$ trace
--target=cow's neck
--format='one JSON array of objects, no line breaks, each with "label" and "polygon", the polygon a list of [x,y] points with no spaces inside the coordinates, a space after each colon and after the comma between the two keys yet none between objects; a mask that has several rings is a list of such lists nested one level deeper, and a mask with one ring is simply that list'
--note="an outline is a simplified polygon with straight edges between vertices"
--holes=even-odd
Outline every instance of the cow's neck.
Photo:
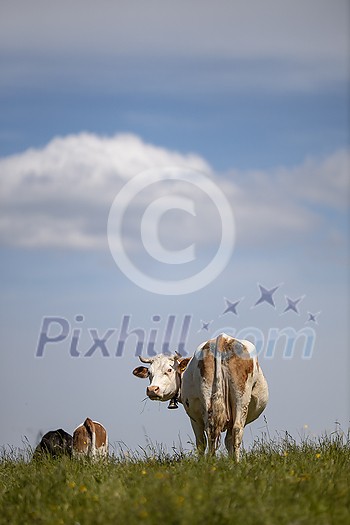
[{"label": "cow's neck", "polygon": [[179,403],[183,404],[182,402],[181,395],[182,377],[180,373],[178,373],[179,379],[179,384],[178,389],[174,397],[176,398]]}]

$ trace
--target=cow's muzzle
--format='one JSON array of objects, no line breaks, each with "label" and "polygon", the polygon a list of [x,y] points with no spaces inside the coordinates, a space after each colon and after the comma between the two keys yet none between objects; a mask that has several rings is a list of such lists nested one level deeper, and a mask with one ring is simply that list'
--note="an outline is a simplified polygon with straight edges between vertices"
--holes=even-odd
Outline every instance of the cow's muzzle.
[{"label": "cow's muzzle", "polygon": [[161,399],[160,392],[160,390],[158,386],[148,386],[146,392],[148,397],[153,400]]}]

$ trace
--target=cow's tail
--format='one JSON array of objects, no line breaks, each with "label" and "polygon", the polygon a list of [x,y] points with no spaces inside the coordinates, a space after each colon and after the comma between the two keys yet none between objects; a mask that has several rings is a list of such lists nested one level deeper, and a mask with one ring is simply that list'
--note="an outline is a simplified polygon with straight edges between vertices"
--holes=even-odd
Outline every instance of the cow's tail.
[{"label": "cow's tail", "polygon": [[90,418],[86,418],[86,420],[84,422],[84,426],[87,431],[89,436],[91,440],[91,454],[93,455],[95,454],[96,446],[96,440],[95,427],[93,422]]},{"label": "cow's tail", "polygon": [[214,374],[211,401],[208,411],[208,425],[207,429],[208,435],[208,441],[209,451],[213,454],[219,445],[221,433],[227,422],[227,412],[225,390],[223,369],[222,366],[222,337],[221,335],[216,338],[215,345],[210,349],[214,356]]}]

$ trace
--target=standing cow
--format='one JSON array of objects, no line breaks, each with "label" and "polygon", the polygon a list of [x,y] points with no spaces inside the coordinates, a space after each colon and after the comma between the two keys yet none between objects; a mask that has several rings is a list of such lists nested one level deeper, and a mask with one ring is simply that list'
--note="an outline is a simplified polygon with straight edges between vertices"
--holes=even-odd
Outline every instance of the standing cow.
[{"label": "standing cow", "polygon": [[209,340],[200,345],[192,358],[182,358],[178,355],[172,356],[159,355],[152,358],[140,358],[141,362],[148,363],[149,367],[140,366],[134,369],[133,374],[141,378],[149,377],[150,385],[146,391],[148,397],[153,400],[166,401],[177,398],[184,406],[189,417],[196,439],[196,445],[199,452],[204,453],[208,444],[209,453],[214,454],[219,444],[221,432],[226,431],[225,444],[229,454],[234,456],[238,462],[244,426],[257,419],[266,407],[268,400],[268,386],[256,356],[255,346],[249,341],[239,340],[222,333],[217,338]]},{"label": "standing cow", "polygon": [[87,456],[93,458],[101,458],[107,456],[108,452],[108,436],[105,428],[100,423],[93,421],[87,417],[83,424],[76,428],[73,434],[73,455],[76,457]]}]

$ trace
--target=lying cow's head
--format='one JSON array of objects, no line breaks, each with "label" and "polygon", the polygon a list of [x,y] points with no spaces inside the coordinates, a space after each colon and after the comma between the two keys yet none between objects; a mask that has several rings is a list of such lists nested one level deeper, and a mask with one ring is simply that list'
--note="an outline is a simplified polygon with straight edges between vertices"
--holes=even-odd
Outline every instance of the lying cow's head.
[{"label": "lying cow's head", "polygon": [[172,356],[168,356],[161,354],[151,358],[144,358],[140,356],[139,358],[141,362],[149,364],[149,367],[141,366],[134,369],[133,374],[140,378],[149,378],[150,384],[146,390],[147,395],[151,400],[168,401],[177,395],[180,385],[180,378],[188,363],[191,358],[182,358],[178,355]]}]

